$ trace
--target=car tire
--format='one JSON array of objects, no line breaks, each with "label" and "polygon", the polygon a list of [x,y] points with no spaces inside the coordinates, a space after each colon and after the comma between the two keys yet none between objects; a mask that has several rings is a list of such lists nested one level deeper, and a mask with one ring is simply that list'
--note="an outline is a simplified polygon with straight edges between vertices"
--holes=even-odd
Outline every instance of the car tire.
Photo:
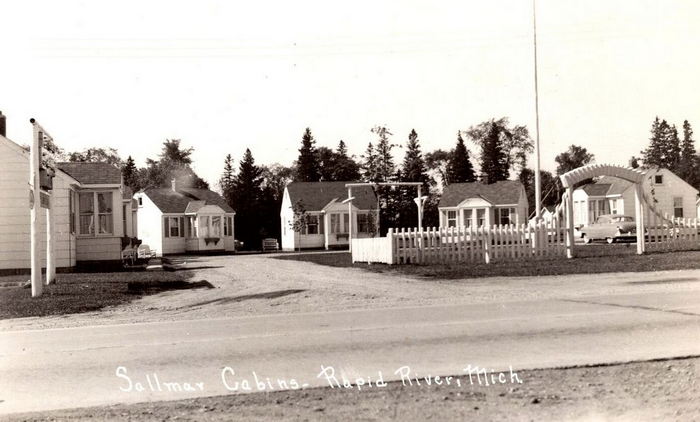
[{"label": "car tire", "polygon": [[585,234],[582,235],[583,241],[586,244],[590,244],[591,242],[591,238],[589,237]]},{"label": "car tire", "polygon": [[609,238],[606,238],[607,243],[609,244],[613,244],[615,241],[615,239],[611,237],[607,237]]}]

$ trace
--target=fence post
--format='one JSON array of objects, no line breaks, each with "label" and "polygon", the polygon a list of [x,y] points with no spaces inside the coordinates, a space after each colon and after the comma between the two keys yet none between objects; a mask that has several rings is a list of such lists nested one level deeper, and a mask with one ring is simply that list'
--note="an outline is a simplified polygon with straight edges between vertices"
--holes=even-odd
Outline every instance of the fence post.
[{"label": "fence post", "polygon": [[568,187],[566,193],[566,213],[567,235],[567,240],[566,244],[567,248],[567,258],[570,259],[575,256],[574,247],[574,227],[573,204],[573,187]]},{"label": "fence post", "polygon": [[486,264],[490,264],[490,239],[489,232],[488,228],[484,228],[482,225],[481,230],[483,235],[482,240],[483,238],[484,252],[484,260]]}]

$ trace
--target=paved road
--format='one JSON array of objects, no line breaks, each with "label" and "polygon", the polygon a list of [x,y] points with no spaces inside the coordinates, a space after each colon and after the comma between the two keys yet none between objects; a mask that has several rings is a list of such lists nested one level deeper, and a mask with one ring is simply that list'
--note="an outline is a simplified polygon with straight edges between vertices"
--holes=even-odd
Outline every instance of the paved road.
[{"label": "paved road", "polygon": [[[257,391],[254,373],[269,388],[279,389],[278,379],[309,386],[326,385],[324,380],[317,377],[322,365],[333,366],[338,379],[362,377],[376,379],[381,370],[384,380],[399,379],[395,371],[406,364],[418,375],[454,375],[470,364],[497,370],[552,367],[691,355],[700,355],[700,287],[674,291],[565,299],[534,300],[502,303],[395,308],[184,321],[173,321],[103,326],[0,332],[0,413],[37,410],[233,393],[227,390],[221,377],[225,367],[228,386],[242,391],[244,379]],[[195,392],[167,392],[166,382],[189,383]],[[121,377],[116,376],[117,367],[126,368]]]}]

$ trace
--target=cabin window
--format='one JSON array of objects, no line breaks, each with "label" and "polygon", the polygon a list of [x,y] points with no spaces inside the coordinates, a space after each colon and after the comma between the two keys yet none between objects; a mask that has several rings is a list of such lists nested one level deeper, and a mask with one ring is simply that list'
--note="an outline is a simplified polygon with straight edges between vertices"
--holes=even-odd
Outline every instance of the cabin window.
[{"label": "cabin window", "polygon": [[447,227],[456,227],[457,225],[457,211],[453,210],[448,210],[446,214],[447,214]]},{"label": "cabin window", "polygon": [[513,221],[515,213],[515,208],[499,208],[497,210],[498,216],[497,214],[498,221],[500,225],[508,225],[513,224]]},{"label": "cabin window", "polygon": [[138,198],[138,206],[143,206],[143,199],[140,195]]},{"label": "cabin window", "polygon": [[233,236],[233,218],[228,216],[224,217],[224,236]]},{"label": "cabin window", "polygon": [[611,199],[610,202],[610,213],[613,214],[618,214],[618,200],[616,199]]},{"label": "cabin window", "polygon": [[486,224],[485,215],[485,209],[478,209],[476,210],[477,222],[477,227],[481,227],[485,225]]},{"label": "cabin window", "polygon": [[203,216],[199,217],[199,236],[204,238],[209,237],[209,216]]},{"label": "cabin window", "polygon": [[341,231],[340,218],[340,214],[334,213],[333,212],[330,216],[330,233],[333,234],[340,233]]},{"label": "cabin window", "polygon": [[307,215],[306,234],[308,235],[312,235],[319,234],[319,216],[317,215]]},{"label": "cabin window", "polygon": [[214,237],[219,237],[221,234],[221,223],[222,217],[218,216],[214,216],[213,218],[212,216],[212,228],[211,235]]},{"label": "cabin window", "polygon": [[468,227],[466,228],[472,227],[473,210],[471,209],[467,209],[463,210],[463,226]]},{"label": "cabin window", "polygon": [[79,214],[80,224],[79,222],[80,234],[85,235],[90,234],[94,234],[94,192],[86,192],[84,193],[79,193]]},{"label": "cabin window", "polygon": [[99,225],[99,234],[113,234],[113,196],[111,192],[99,192],[96,194],[97,200],[97,205]]},{"label": "cabin window", "polygon": [[186,227],[187,229],[186,233],[188,237],[192,238],[197,237],[196,232],[196,220],[194,216],[188,216],[186,217],[187,221]]},{"label": "cabin window", "polygon": [[165,228],[164,232],[166,237],[184,237],[184,219],[181,217],[164,217],[165,223]]},{"label": "cabin window", "polygon": [[361,213],[363,214],[357,214],[358,229],[358,233],[369,233],[369,218],[368,214],[367,214]]},{"label": "cabin window", "polygon": [[69,215],[70,221],[69,223],[70,233],[73,234],[75,233],[75,218],[76,220],[75,211],[75,192],[71,190],[70,192],[69,190]]},{"label": "cabin window", "polygon": [[122,217],[124,236],[128,236],[130,234],[128,233],[127,232],[127,205],[123,205],[123,213]]},{"label": "cabin window", "polygon": [[673,199],[674,217],[677,218],[683,218],[683,198],[681,197],[674,197]]},{"label": "cabin window", "polygon": [[659,184],[663,184],[663,175],[658,174],[654,176],[654,184],[661,185]]}]

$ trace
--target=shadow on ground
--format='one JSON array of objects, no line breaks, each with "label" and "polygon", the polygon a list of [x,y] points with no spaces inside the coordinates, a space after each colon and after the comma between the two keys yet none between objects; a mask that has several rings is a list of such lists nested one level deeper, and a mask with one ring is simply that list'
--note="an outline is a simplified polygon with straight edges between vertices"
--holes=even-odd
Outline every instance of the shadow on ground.
[{"label": "shadow on ground", "polygon": [[230,297],[219,298],[188,305],[189,308],[213,304],[222,304],[239,302],[256,299],[272,299],[286,296],[303,292],[306,290],[302,289],[289,289],[287,290],[283,290],[268,292],[253,294]]}]

